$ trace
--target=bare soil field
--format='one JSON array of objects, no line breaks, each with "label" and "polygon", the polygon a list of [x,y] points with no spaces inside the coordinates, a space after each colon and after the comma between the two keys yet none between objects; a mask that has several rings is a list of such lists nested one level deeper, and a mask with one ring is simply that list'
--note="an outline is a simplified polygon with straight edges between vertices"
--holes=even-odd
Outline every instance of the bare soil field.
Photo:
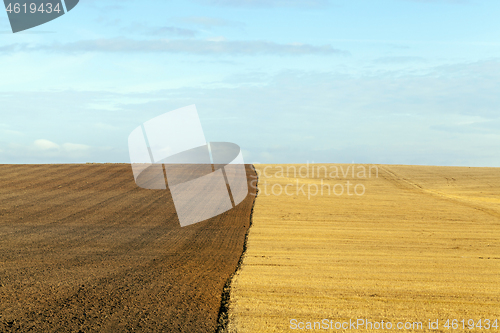
[{"label": "bare soil field", "polygon": [[[254,196],[250,195],[236,208],[204,222],[181,228],[168,190],[148,190],[137,187],[129,164],[89,164],[84,165],[0,165],[0,332],[215,332],[224,284],[234,272],[243,250],[245,236],[250,224],[250,217]],[[252,168],[247,165],[247,172],[251,179],[256,176]]]},{"label": "bare soil field", "polygon": [[[231,283],[228,331],[242,333],[300,331],[363,332],[398,331],[411,332],[499,332],[493,326],[495,319],[500,327],[500,168],[401,166],[325,165],[255,165],[259,175],[259,194],[255,203],[253,220],[241,266]],[[364,320],[365,325],[353,329],[348,321]],[[455,330],[444,327],[448,319],[458,321]],[[434,323],[439,320],[437,329],[429,329],[429,320]],[[393,329],[380,328],[382,322],[391,324]],[[469,319],[474,321],[473,329],[469,329]],[[464,329],[461,320],[466,320]]]}]

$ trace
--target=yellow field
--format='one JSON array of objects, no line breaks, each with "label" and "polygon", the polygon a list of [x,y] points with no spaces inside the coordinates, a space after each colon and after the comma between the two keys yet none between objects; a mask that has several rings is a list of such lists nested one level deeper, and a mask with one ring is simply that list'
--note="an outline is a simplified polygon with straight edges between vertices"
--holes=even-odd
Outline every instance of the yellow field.
[{"label": "yellow field", "polygon": [[[412,328],[401,330],[407,332],[467,332],[468,319],[481,320],[482,329],[476,328],[475,332],[487,331],[483,325],[497,319],[500,327],[500,168],[396,166],[315,165],[255,165],[260,174],[259,190],[243,263],[232,283],[228,331],[233,332],[271,332],[298,331],[324,319],[331,325],[362,319],[371,322],[373,326],[359,326],[357,330],[340,329],[328,331],[379,332],[375,325],[390,322],[395,329],[399,322]],[[458,330],[449,330],[443,327],[447,319],[458,319]],[[439,330],[429,330],[429,321],[438,321]],[[462,329],[461,319],[465,319],[466,330]],[[329,195],[327,185],[336,192]]]}]

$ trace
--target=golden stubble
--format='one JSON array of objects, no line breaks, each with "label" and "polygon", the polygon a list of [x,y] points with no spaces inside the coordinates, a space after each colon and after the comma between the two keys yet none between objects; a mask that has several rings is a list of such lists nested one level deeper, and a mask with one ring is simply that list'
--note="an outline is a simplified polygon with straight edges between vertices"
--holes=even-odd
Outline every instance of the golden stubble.
[{"label": "golden stubble", "polygon": [[[278,332],[291,331],[290,320],[310,322],[326,319],[337,321],[365,319],[375,322],[422,322],[426,332],[429,319],[440,319],[440,329],[432,332],[444,332],[442,319],[495,319],[500,317],[500,168],[484,168],[405,166],[376,166],[378,173],[368,174],[369,165],[294,165],[297,171],[302,166],[302,177],[295,175],[290,165],[255,165],[259,175],[259,194],[254,207],[253,220],[242,265],[232,281],[228,332]],[[344,190],[342,196],[327,192],[327,184],[339,194],[342,186]],[[316,195],[314,184],[324,185]],[[359,194],[365,189],[364,195],[357,195],[353,190],[356,184]],[[346,193],[348,181],[351,185],[351,196]],[[317,174],[319,166],[327,167],[326,175],[323,169]],[[288,194],[275,195],[286,189]]]}]

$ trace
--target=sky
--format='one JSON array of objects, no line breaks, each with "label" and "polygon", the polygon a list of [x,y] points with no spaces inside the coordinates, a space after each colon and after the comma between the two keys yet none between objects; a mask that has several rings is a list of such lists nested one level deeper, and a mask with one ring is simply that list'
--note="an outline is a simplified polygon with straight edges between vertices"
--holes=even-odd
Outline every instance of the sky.
[{"label": "sky", "polygon": [[12,34],[6,12],[0,13],[0,163],[75,163],[96,162],[129,163],[128,136],[137,126],[163,113],[192,104],[196,105],[207,141],[225,141],[239,144],[246,163],[360,163],[500,167],[500,0],[152,0],[146,1],[82,0],[73,10],[57,19],[24,32]]}]

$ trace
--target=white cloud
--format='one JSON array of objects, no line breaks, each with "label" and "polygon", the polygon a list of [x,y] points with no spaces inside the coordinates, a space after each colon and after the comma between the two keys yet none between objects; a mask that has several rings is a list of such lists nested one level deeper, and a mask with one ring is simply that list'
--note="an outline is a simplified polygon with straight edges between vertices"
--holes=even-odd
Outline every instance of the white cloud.
[{"label": "white cloud", "polygon": [[375,59],[374,63],[385,64],[404,64],[418,62],[426,62],[426,59],[422,57],[412,56],[389,56],[387,57],[383,57]]},{"label": "white cloud", "polygon": [[34,146],[39,149],[42,150],[59,150],[60,148],[61,147],[57,144],[48,140],[43,139],[39,139],[34,141]]},{"label": "white cloud", "polygon": [[15,130],[13,130],[9,128],[10,126],[4,124],[0,124],[0,134],[2,135],[9,136],[13,135],[17,136],[21,136],[25,133]]},{"label": "white cloud", "polygon": [[152,26],[142,23],[135,22],[124,28],[121,30],[128,33],[137,33],[150,36],[170,36],[191,37],[195,37],[199,32],[191,29],[186,29],[181,27],[171,26]]},{"label": "white cloud", "polygon": [[217,36],[219,37],[215,37],[207,38],[207,41],[218,42],[225,42],[226,40],[227,39],[223,36]]},{"label": "white cloud", "polygon": [[44,139],[39,139],[34,141],[34,147],[40,150],[45,151],[58,151],[64,153],[64,152],[75,153],[88,151],[91,147],[87,145],[83,144],[67,143],[60,145],[51,141]]},{"label": "white cloud", "polygon": [[208,54],[227,54],[250,55],[266,54],[277,55],[308,55],[312,54],[325,55],[348,55],[348,52],[335,48],[330,45],[314,46],[316,45],[294,43],[292,44],[283,44],[266,41],[224,41],[194,40],[187,39],[183,40],[168,40],[164,39],[146,40],[136,40],[124,38],[112,38],[108,39],[84,40],[74,42],[64,43],[41,44],[33,45],[25,43],[18,43],[2,46],[0,48],[0,53],[26,52],[41,51],[64,53],[78,53],[95,52],[118,53],[181,53],[207,55]]},{"label": "white cloud", "polygon": [[[48,154],[53,157],[63,157],[68,156],[72,157],[79,156],[85,156],[81,154],[87,153],[91,150],[90,146],[84,144],[66,143],[60,145],[49,140],[43,139],[39,139],[34,141],[33,145],[34,150],[39,152],[43,152]],[[33,149],[29,147],[25,147],[21,150],[29,151]]]},{"label": "white cloud", "polygon": [[219,27],[226,26],[234,26],[241,27],[245,25],[239,22],[231,21],[223,19],[204,16],[192,16],[190,17],[185,17],[178,19],[179,21],[190,24],[201,26],[205,28]]},{"label": "white cloud", "polygon": [[38,139],[30,144],[26,144],[17,142],[7,142],[0,140],[0,160],[4,163],[77,163],[94,162],[97,160],[108,162],[107,157],[116,153],[112,147],[93,147],[88,145],[71,143],[58,144],[52,141],[45,139]]}]

